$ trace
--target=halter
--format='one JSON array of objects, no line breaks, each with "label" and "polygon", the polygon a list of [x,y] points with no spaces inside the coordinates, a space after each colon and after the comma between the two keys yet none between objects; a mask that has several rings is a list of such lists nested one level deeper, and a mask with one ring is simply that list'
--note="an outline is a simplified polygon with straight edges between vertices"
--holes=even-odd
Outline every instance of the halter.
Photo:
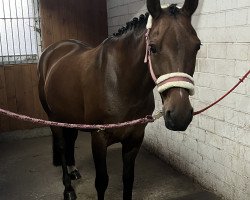
[{"label": "halter", "polygon": [[175,88],[175,87],[187,89],[188,90],[190,95],[194,95],[194,79],[189,74],[181,72],[177,72],[166,74],[161,76],[157,79],[155,74],[153,68],[151,57],[150,43],[149,38],[149,34],[152,27],[152,22],[153,20],[151,15],[149,15],[148,20],[146,27],[147,29],[147,33],[145,34],[146,40],[146,52],[144,62],[147,63],[148,61],[148,65],[151,76],[155,83],[157,87],[159,93],[161,93],[171,88]]}]

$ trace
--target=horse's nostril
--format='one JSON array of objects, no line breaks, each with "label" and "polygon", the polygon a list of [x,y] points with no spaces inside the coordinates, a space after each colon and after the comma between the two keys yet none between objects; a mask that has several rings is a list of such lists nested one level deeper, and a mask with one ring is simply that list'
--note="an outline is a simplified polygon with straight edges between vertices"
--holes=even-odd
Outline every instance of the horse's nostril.
[{"label": "horse's nostril", "polygon": [[166,117],[169,118],[171,117],[171,111],[169,110],[167,111],[166,112]]}]

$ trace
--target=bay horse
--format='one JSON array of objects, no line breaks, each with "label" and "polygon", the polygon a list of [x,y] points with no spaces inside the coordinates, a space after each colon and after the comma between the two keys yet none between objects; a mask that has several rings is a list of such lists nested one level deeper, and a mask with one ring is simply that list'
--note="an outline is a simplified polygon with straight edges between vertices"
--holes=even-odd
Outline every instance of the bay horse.
[{"label": "bay horse", "polygon": [[[158,82],[164,82],[163,87],[160,92],[163,104],[164,119],[167,128],[176,131],[184,131],[192,121],[193,109],[190,103],[189,97],[191,93],[190,89],[179,84],[186,81],[184,77],[192,77],[195,70],[196,56],[201,44],[194,29],[191,24],[191,18],[198,5],[198,0],[186,0],[182,8],[171,5],[163,10],[159,0],[147,0],[147,7],[150,15],[141,15],[139,19],[136,18],[121,29],[114,36],[110,37],[97,47],[93,48],[77,40],[68,40],[56,43],[48,47],[41,56],[38,67],[39,81],[39,94],[42,105],[48,116],[49,120],[79,124],[105,124],[122,122],[137,119],[153,113],[155,107],[154,102],[153,89],[156,83],[152,79],[148,66],[144,61],[146,49],[149,50],[150,63]],[[96,170],[95,186],[97,191],[98,200],[103,200],[109,179],[106,163],[107,147],[115,143],[122,143],[123,171],[123,200],[132,200],[135,160],[143,140],[146,125],[135,125],[137,126],[107,130],[91,130],[92,151]],[[79,130],[55,127],[51,127],[53,142],[53,165],[63,167],[64,200],[73,200],[77,198],[71,183],[72,179],[80,178],[80,174],[75,167],[74,146]],[[146,27],[149,16],[152,21],[148,38],[148,46],[145,39]],[[170,82],[175,82],[169,87],[165,87]],[[183,75],[178,77],[178,73]]]}]

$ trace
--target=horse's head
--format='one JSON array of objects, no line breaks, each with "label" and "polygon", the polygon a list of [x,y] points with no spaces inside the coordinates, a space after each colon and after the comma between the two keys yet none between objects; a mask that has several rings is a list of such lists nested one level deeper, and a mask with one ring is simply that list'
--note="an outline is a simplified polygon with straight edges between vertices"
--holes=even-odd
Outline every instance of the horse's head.
[{"label": "horse's head", "polygon": [[163,108],[165,123],[167,128],[176,131],[185,131],[192,119],[193,115],[193,109],[190,103],[189,96],[193,94],[193,82],[192,77],[195,69],[196,57],[197,53],[200,48],[201,43],[194,29],[191,24],[191,17],[197,8],[198,4],[198,0],[185,0],[184,6],[180,9],[175,6],[177,5],[172,5],[165,9],[161,8],[160,0],[147,0],[147,7],[149,12],[153,19],[152,26],[149,33],[149,45],[151,53],[150,56],[153,70],[157,79],[158,91],[160,92],[163,103]]}]

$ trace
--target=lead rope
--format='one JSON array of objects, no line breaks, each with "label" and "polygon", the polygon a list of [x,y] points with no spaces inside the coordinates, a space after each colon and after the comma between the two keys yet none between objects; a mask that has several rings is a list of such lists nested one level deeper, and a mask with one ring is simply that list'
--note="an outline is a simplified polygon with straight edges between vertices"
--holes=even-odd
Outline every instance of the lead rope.
[{"label": "lead rope", "polygon": [[198,111],[194,112],[193,116],[194,114],[194,116],[200,114],[204,112],[218,103],[226,97],[236,89],[240,84],[244,82],[245,79],[249,76],[250,72],[250,70],[241,78],[240,78],[238,83],[233,87],[224,95],[216,101],[208,106]]},{"label": "lead rope", "polygon": [[[0,114],[16,119],[24,121],[42,125],[53,126],[69,128],[81,129],[100,130],[111,129],[118,128],[122,128],[135,125],[151,123],[158,119],[159,119],[163,116],[163,112],[160,112],[153,116],[147,116],[143,118],[138,119],[126,122],[114,124],[93,125],[79,124],[72,124],[57,122],[34,118],[24,115],[19,114],[6,110],[0,108]],[[249,76],[250,72],[250,70],[241,78],[240,78],[238,83],[224,95],[219,99],[210,105],[203,109],[193,113],[195,114],[193,115],[197,115],[207,110],[222,100],[232,92]]]},{"label": "lead rope", "polygon": [[87,130],[85,129],[92,130],[101,130],[118,128],[122,128],[126,127],[131,126],[142,124],[152,123],[153,122],[157,119],[159,119],[159,115],[151,116],[147,116],[143,118],[138,119],[126,122],[113,124],[104,124],[100,125],[92,124],[94,125],[81,124],[77,124],[63,123],[59,122],[51,121],[40,119],[30,117],[25,115],[19,114],[6,110],[0,108],[0,114],[19,120],[20,120],[33,123],[34,124],[38,124],[42,125],[59,127],[68,128],[80,129]]}]

